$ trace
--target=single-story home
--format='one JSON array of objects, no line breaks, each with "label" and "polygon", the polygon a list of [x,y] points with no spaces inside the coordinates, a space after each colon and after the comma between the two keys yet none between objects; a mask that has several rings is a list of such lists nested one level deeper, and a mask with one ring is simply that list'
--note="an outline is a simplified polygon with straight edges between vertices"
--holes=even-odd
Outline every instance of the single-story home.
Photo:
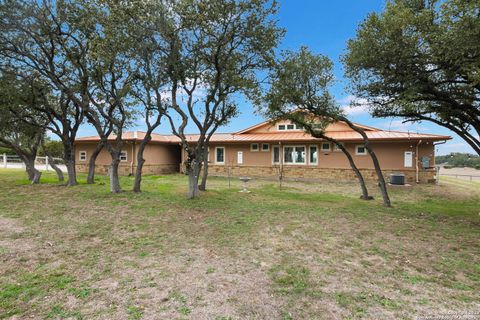
[{"label": "single-story home", "polygon": [[[277,177],[281,167],[285,179],[322,179],[353,180],[355,176],[345,155],[331,143],[322,139],[317,139],[308,134],[300,127],[288,121],[266,121],[236,133],[220,133],[213,135],[209,145],[209,174],[223,176]],[[386,177],[391,173],[404,173],[408,183],[418,182],[423,183],[435,181],[435,144],[452,138],[448,136],[384,130],[367,126],[359,125],[364,129],[371,142]],[[148,144],[144,153],[144,174],[162,174],[182,172],[185,154],[180,145],[180,140],[174,135],[153,134],[152,141]],[[351,154],[367,180],[376,180],[373,163],[364,146],[362,137],[341,121],[327,126],[326,135],[341,141]],[[136,157],[138,147],[145,133],[137,131],[123,133],[124,147],[121,158],[120,173],[125,175],[134,174],[137,162]],[[87,172],[89,158],[99,140],[98,136],[77,138],[76,143],[76,162],[78,172]],[[106,173],[111,160],[109,153],[104,148],[99,155],[96,162],[96,172]],[[192,134],[187,137],[192,142],[196,141],[198,135]]]}]

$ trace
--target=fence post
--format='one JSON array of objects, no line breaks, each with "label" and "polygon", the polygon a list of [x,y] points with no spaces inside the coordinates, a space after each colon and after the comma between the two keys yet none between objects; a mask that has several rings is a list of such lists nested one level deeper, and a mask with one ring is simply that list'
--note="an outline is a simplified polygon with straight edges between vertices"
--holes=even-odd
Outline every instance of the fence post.
[{"label": "fence post", "polygon": [[49,161],[48,156],[45,156],[45,161],[46,171],[50,170],[49,169]]},{"label": "fence post", "polygon": [[7,168],[7,155],[5,152],[3,155],[3,164],[4,168]]}]

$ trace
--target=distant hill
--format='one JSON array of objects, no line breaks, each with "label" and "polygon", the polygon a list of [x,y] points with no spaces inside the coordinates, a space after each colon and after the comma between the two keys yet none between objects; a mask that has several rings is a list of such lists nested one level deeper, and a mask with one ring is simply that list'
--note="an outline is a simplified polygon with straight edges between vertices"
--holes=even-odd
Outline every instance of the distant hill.
[{"label": "distant hill", "polygon": [[469,167],[473,168],[480,169],[480,156],[472,154],[464,153],[450,153],[452,154],[442,156],[438,156],[435,158],[436,164],[445,164],[452,167]]}]

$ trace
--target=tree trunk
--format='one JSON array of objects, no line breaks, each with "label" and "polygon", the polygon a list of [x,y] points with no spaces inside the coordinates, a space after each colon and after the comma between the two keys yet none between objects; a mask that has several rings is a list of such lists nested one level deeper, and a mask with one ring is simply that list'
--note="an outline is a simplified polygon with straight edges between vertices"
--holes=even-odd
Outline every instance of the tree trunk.
[{"label": "tree trunk", "polygon": [[342,151],[345,155],[347,158],[352,169],[357,177],[361,187],[362,192],[362,196],[360,198],[364,200],[371,200],[374,198],[368,194],[368,190],[365,183],[363,176],[356,165],[350,153],[341,143],[335,142],[334,142]]},{"label": "tree trunk", "polygon": [[74,161],[73,161],[70,160],[65,162],[66,167],[67,171],[67,176],[68,178],[66,186],[74,186],[78,184],[77,180],[76,179],[76,170]]},{"label": "tree trunk", "polygon": [[143,157],[144,151],[147,144],[151,139],[146,137],[140,144],[139,147],[137,154],[137,167],[136,169],[134,182],[133,191],[137,193],[141,192],[141,186],[142,174],[143,166],[145,162],[145,160]]},{"label": "tree trunk", "polygon": [[87,184],[94,184],[95,182],[95,171],[96,159],[103,148],[103,143],[102,141],[97,144],[97,145],[89,160],[89,166],[87,178]]},{"label": "tree trunk", "polygon": [[208,166],[209,168],[208,161],[208,147],[206,147],[204,148],[203,163],[203,171],[202,178],[201,182],[199,186],[199,190],[204,191],[206,190],[206,186],[208,175]]},{"label": "tree trunk", "polygon": [[370,155],[371,158],[374,165],[375,170],[378,180],[378,184],[381,191],[382,196],[383,200],[383,205],[387,207],[391,207],[391,202],[388,193],[385,180],[379,163],[378,159],[376,155],[371,147],[368,137],[363,129],[358,127],[353,123],[347,119],[343,117],[341,120],[345,122],[351,128],[360,134],[363,138],[365,147]]},{"label": "tree trunk", "polygon": [[379,187],[381,191],[382,195],[383,201],[384,206],[389,207],[391,207],[391,202],[388,193],[385,180],[379,163],[378,159],[369,144],[368,139],[365,143],[365,147],[366,147],[370,155],[373,162],[378,179]]},{"label": "tree trunk", "polygon": [[59,181],[62,182],[64,181],[64,176],[62,171],[55,163],[53,158],[50,153],[46,150],[45,151],[45,155],[47,156],[49,165],[54,169],[57,175]]},{"label": "tree trunk", "polygon": [[188,199],[192,199],[198,197],[199,195],[199,189],[198,184],[200,169],[200,165],[195,158],[190,164],[188,170],[189,184],[189,188],[187,196]]},{"label": "tree trunk", "polygon": [[112,193],[119,193],[122,191],[121,189],[118,172],[119,165],[120,163],[119,154],[115,156],[112,156],[112,162],[109,168],[110,185],[110,189]]},{"label": "tree trunk", "polygon": [[67,169],[67,173],[68,179],[66,186],[74,186],[78,184],[76,176],[75,159],[75,150],[72,144],[66,143],[64,143],[64,161]]},{"label": "tree trunk", "polygon": [[38,184],[40,180],[41,174],[41,172],[36,169],[35,166],[35,156],[33,157],[25,155],[22,156],[24,162],[29,181],[33,184]]}]

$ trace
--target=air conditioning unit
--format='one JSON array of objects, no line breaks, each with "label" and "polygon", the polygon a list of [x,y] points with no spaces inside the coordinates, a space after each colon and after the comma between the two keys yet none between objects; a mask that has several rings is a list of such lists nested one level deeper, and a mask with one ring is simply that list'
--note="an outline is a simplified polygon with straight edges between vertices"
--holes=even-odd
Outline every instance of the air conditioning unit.
[{"label": "air conditioning unit", "polygon": [[390,175],[390,184],[395,185],[405,185],[405,175],[401,173],[393,173],[391,174]]}]

